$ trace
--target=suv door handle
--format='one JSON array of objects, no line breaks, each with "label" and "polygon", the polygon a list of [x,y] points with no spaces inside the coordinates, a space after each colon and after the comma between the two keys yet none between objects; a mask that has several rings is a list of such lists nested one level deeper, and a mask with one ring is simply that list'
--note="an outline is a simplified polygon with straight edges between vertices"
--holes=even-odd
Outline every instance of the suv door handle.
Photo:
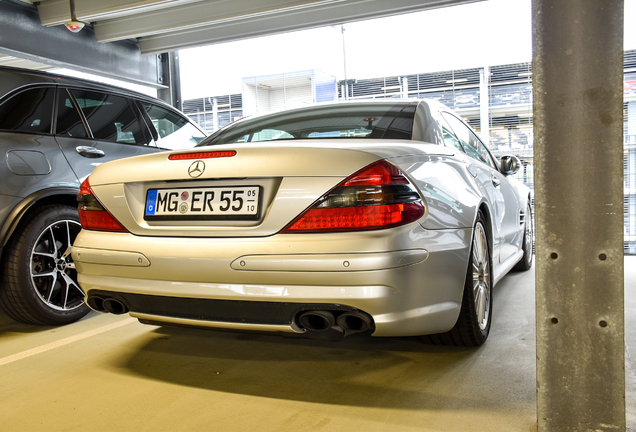
[{"label": "suv door handle", "polygon": [[499,179],[494,176],[492,178],[492,183],[496,188],[500,186],[501,183]]},{"label": "suv door handle", "polygon": [[99,158],[105,156],[105,152],[94,147],[90,146],[77,146],[76,149],[77,153],[81,155],[82,156],[89,158]]}]

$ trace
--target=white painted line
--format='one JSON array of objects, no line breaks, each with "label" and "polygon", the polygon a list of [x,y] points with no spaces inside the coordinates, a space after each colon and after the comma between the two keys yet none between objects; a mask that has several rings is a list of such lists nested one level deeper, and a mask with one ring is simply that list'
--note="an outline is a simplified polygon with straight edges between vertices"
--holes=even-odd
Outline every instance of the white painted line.
[{"label": "white painted line", "polygon": [[41,353],[69,344],[83,339],[109,331],[121,327],[137,320],[134,318],[130,318],[105,326],[101,327],[73,336],[69,337],[25,351],[2,358],[0,358],[0,366],[1,366]]}]

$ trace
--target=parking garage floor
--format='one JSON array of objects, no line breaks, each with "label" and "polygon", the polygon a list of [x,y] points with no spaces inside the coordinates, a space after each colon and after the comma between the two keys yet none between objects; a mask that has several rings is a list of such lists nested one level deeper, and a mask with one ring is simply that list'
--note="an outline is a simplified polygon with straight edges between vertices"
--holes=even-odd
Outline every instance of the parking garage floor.
[{"label": "parking garage floor", "polygon": [[[92,313],[78,323],[59,328],[43,328],[19,324],[0,314],[0,429],[4,431],[319,431],[350,430],[381,431],[536,431],[534,288],[534,272],[508,274],[495,288],[494,327],[486,344],[477,350],[428,346],[414,338],[382,339],[357,334],[338,342],[297,340],[278,337],[141,325],[133,318]],[[626,257],[627,419],[629,431],[636,431],[636,257]]]}]

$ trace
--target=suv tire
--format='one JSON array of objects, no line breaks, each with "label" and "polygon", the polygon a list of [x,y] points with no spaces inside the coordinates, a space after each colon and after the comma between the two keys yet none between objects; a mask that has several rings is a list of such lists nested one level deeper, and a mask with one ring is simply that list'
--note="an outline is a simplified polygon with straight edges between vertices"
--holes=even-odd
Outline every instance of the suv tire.
[{"label": "suv tire", "polygon": [[77,273],[70,255],[70,249],[81,228],[77,211],[74,207],[63,205],[45,205],[26,216],[21,222],[3,252],[0,297],[0,306],[11,318],[24,323],[42,325],[62,325],[76,321],[88,313],[89,309],[84,300],[84,293],[77,282]]}]

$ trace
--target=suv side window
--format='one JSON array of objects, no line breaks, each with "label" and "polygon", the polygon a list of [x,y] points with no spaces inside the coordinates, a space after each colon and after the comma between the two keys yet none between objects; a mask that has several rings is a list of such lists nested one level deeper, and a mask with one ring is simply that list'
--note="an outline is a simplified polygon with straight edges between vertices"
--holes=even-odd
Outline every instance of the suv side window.
[{"label": "suv side window", "polygon": [[42,134],[50,134],[53,112],[54,88],[48,87],[40,87],[26,90],[12,96],[0,105],[0,130],[5,130],[27,132]]},{"label": "suv side window", "polygon": [[130,101],[126,98],[101,92],[72,89],[71,92],[88,123],[89,128],[92,133],[94,139],[118,143],[147,145],[148,141],[145,136],[142,127]]},{"label": "suv side window", "polygon": [[185,118],[163,107],[144,101],[139,101],[139,103],[147,114],[158,133],[157,146],[164,149],[175,150],[192,148],[202,140],[206,135],[203,133]]},{"label": "suv side window", "polygon": [[447,120],[463,147],[467,155],[484,163],[490,166],[494,169],[497,169],[488,151],[484,145],[469,127],[454,116],[448,113],[442,113],[442,116]]}]

